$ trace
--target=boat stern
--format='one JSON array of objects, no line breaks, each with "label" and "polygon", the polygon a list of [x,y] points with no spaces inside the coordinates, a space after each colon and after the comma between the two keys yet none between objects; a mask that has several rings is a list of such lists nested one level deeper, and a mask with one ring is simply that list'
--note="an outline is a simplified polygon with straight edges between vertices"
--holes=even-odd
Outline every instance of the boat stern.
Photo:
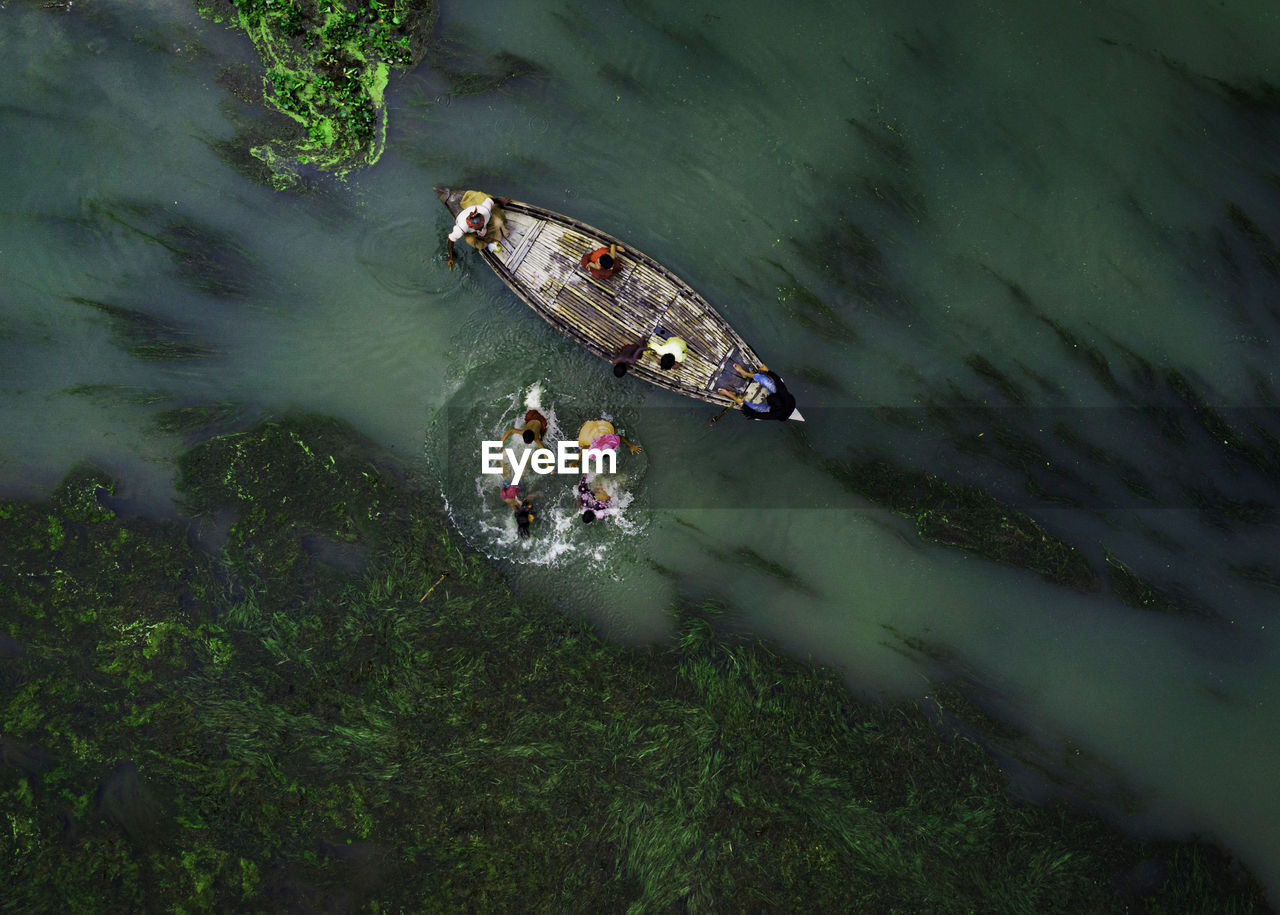
[{"label": "boat stern", "polygon": [[460,210],[460,203],[462,192],[446,186],[434,186],[433,189],[443,205],[455,216]]}]

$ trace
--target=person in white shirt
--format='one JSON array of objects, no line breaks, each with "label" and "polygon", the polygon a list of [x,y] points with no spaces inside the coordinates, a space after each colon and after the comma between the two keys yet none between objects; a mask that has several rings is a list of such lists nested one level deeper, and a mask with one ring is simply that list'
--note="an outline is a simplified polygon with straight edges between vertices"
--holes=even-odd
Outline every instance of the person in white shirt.
[{"label": "person in white shirt", "polygon": [[507,235],[504,216],[501,207],[510,204],[510,198],[505,197],[493,198],[479,191],[469,190],[463,193],[461,201],[462,206],[448,239],[448,267],[452,271],[455,259],[454,241],[463,240],[478,250],[488,246],[492,250],[498,250],[502,239]]}]

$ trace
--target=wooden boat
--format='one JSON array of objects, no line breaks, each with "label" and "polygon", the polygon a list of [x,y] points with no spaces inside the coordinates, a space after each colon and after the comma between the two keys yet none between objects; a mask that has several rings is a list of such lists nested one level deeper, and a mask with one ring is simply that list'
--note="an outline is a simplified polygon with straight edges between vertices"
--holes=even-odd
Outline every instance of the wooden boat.
[{"label": "wooden boat", "polygon": [[[624,345],[647,339],[657,346],[670,337],[681,337],[688,346],[686,357],[669,370],[660,369],[658,356],[648,349],[628,373],[679,394],[727,407],[733,400],[716,390],[723,387],[758,403],[768,394],[754,381],[741,378],[733,369],[733,362],[751,370],[762,364],[760,358],[707,301],[658,262],[601,230],[549,210],[514,200],[502,208],[509,234],[496,253],[487,249],[477,251],[508,287],[551,325],[590,352],[607,361]],[[604,280],[594,278],[579,263],[585,254],[614,243],[622,248],[620,272]],[[456,219],[464,191],[438,186],[433,190]],[[796,410],[790,419],[803,419]]]}]

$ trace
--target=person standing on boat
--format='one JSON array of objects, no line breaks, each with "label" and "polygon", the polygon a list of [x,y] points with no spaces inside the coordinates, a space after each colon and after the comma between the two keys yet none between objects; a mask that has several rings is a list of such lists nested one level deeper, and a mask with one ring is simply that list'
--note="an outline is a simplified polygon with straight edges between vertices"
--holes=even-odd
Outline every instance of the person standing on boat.
[{"label": "person standing on boat", "polygon": [[590,273],[595,279],[607,279],[620,271],[622,266],[618,256],[624,250],[618,245],[612,244],[606,247],[601,247],[583,256],[580,260],[580,265]]},{"label": "person standing on boat", "polygon": [[538,449],[543,449],[542,437],[545,433],[547,428],[547,419],[536,409],[529,409],[524,416],[524,425],[520,428],[508,428],[504,433],[501,440],[504,444],[507,438],[516,433],[521,433],[523,440],[526,444],[535,444]]},{"label": "person standing on boat", "polygon": [[454,241],[462,240],[478,250],[487,246],[493,251],[499,250],[501,241],[508,233],[502,208],[512,201],[507,197],[493,198],[479,191],[469,190],[462,194],[461,207],[453,228],[448,237],[448,267],[452,271],[455,258]]},{"label": "person standing on boat", "polygon": [[749,380],[753,380],[768,392],[764,402],[747,402],[744,397],[725,388],[717,388],[718,392],[730,397],[741,410],[744,415],[753,420],[771,420],[786,421],[795,410],[796,402],[794,396],[790,394],[780,377],[762,364],[756,373],[749,372],[738,363],[734,363],[733,368],[740,377]]}]

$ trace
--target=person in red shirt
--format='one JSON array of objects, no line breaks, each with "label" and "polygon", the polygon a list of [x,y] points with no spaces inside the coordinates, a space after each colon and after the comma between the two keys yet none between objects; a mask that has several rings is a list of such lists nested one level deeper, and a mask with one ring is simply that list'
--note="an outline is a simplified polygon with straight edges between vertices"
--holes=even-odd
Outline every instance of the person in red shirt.
[{"label": "person in red shirt", "polygon": [[617,256],[624,251],[619,245],[612,244],[607,247],[601,247],[583,256],[580,260],[580,265],[590,273],[595,279],[607,279],[620,271],[621,264]]},{"label": "person in red shirt", "polygon": [[529,409],[525,414],[523,427],[517,428],[508,428],[504,433],[501,440],[504,444],[508,437],[518,433],[522,435],[523,441],[527,444],[535,444],[538,449],[543,448],[542,437],[545,433],[547,428],[547,419],[536,409]]}]

